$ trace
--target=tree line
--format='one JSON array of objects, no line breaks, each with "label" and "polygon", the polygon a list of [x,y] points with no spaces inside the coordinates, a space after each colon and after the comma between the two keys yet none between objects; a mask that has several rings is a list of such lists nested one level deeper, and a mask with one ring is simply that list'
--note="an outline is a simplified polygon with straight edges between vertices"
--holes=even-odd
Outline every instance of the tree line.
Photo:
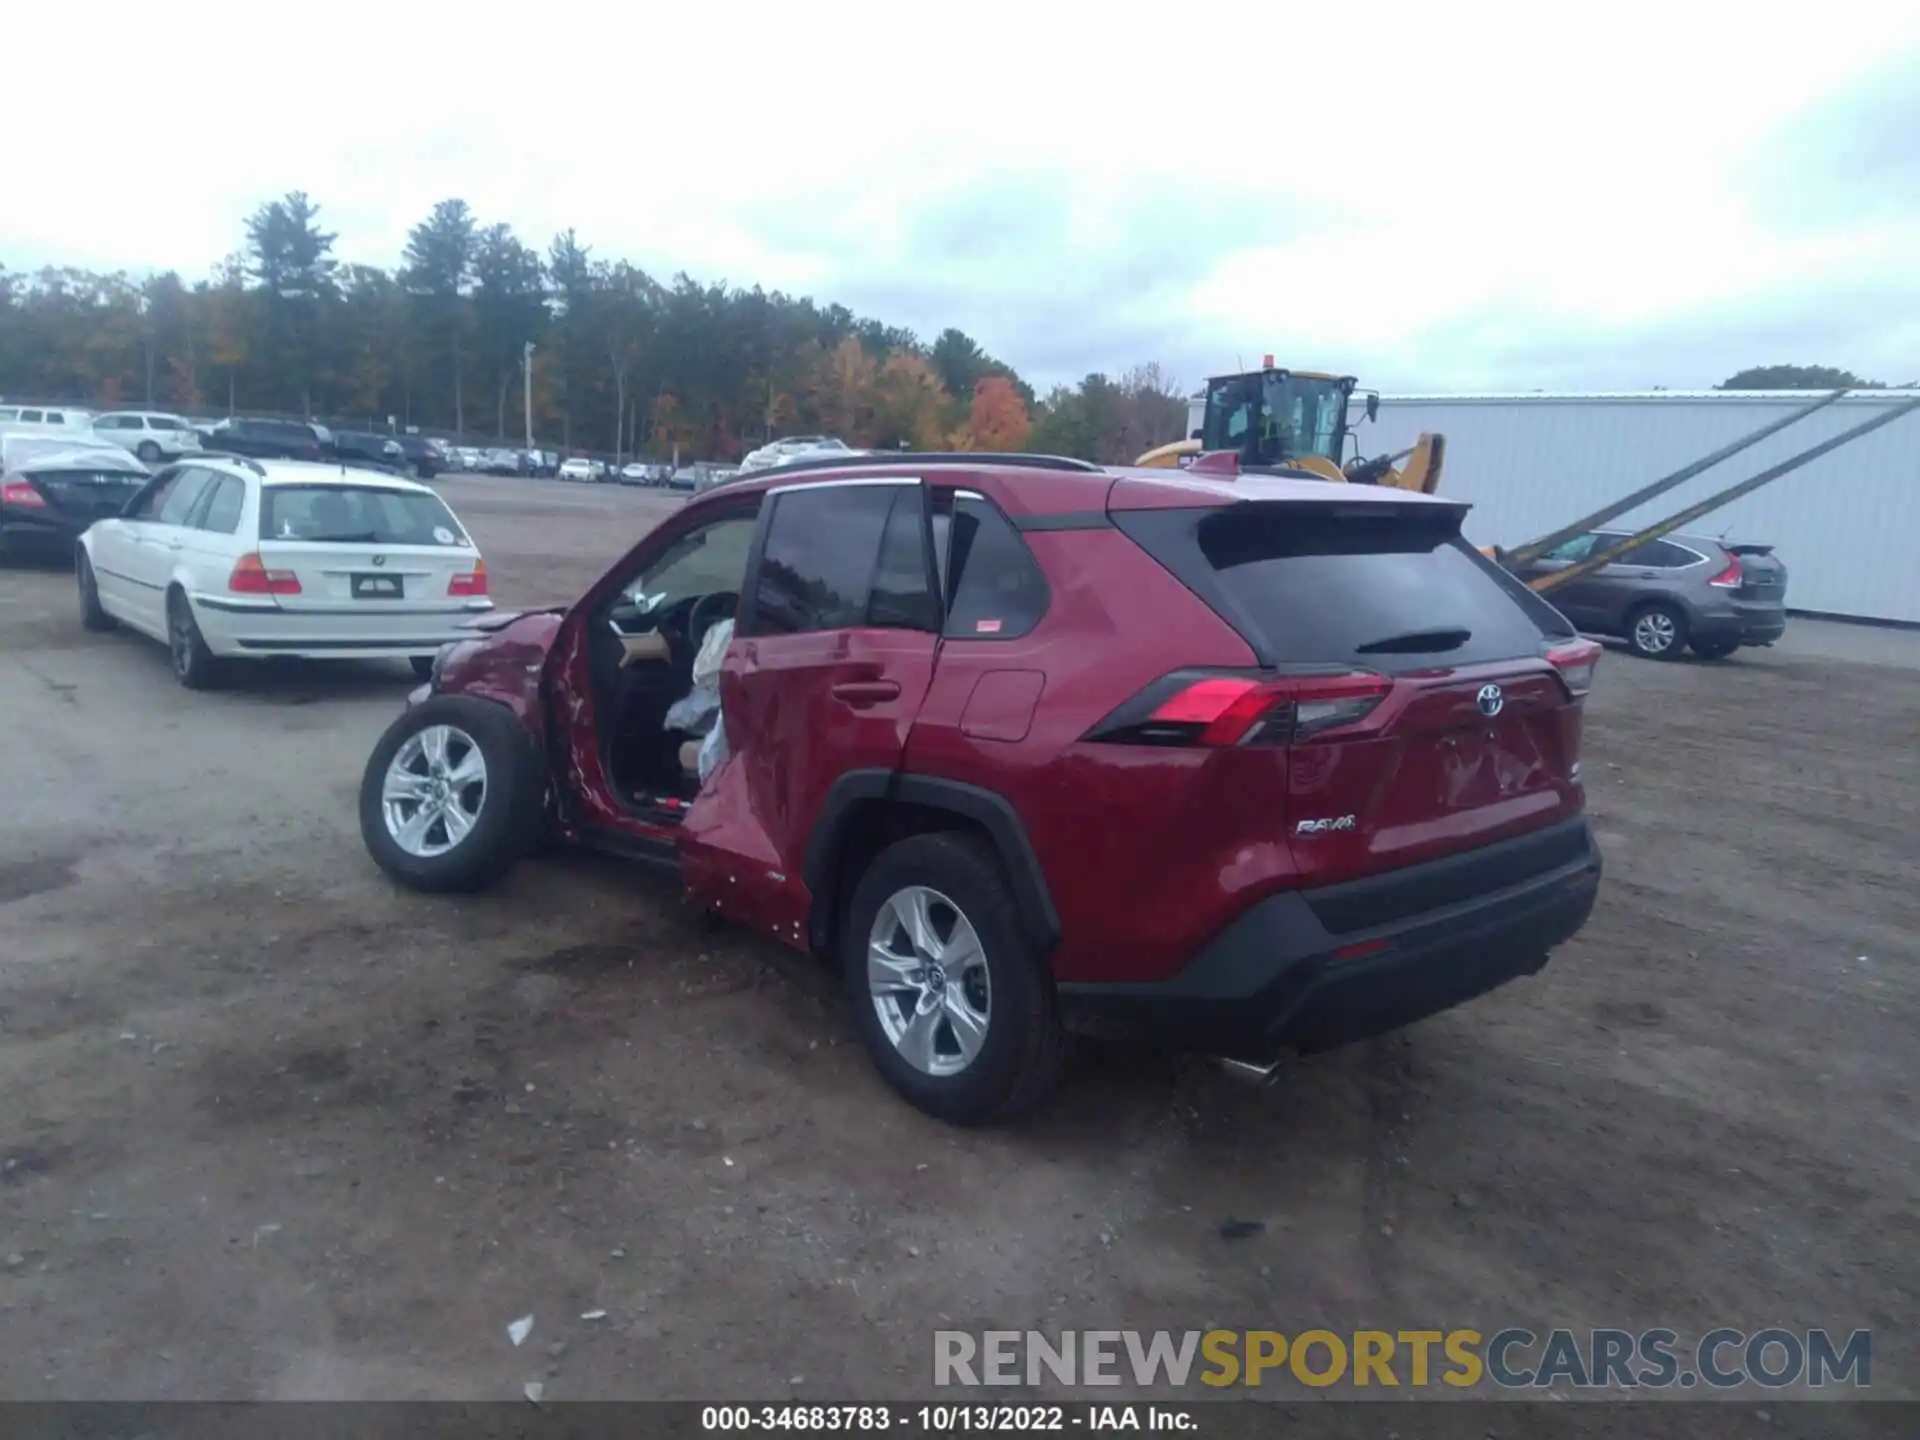
[{"label": "tree line", "polygon": [[811,298],[699,281],[682,272],[664,282],[626,261],[601,259],[569,228],[540,251],[502,223],[483,224],[462,199],[441,200],[412,231],[395,270],[339,261],[315,201],[297,190],[261,206],[246,222],[243,246],[198,282],[170,272],[144,278],[55,267],[29,274],[0,267],[0,396],[116,407],[148,404],[192,414],[280,413],[361,425],[399,424],[471,437],[521,434],[523,369],[530,343],[534,431],[542,443],[603,452],[731,459],[777,435],[824,431],[863,447],[1001,450],[1032,448],[1113,463],[1182,434],[1187,410],[1179,387],[1152,364],[1113,379],[1099,373],[1039,398],[1018,373],[955,327],[924,344],[913,332]]},{"label": "tree line", "polygon": [[[1776,364],[1746,368],[1730,377],[1715,388],[1728,391],[1753,390],[1889,389],[1885,382],[1863,378],[1847,370],[1829,366]],[[1911,381],[1895,388],[1920,388],[1920,381]]]}]

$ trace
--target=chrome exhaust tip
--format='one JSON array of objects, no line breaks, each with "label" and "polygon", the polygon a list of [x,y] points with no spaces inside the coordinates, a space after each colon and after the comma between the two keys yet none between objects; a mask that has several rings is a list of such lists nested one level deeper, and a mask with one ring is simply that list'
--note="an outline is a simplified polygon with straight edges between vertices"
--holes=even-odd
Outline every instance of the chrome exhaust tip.
[{"label": "chrome exhaust tip", "polygon": [[1260,1063],[1225,1057],[1215,1057],[1218,1065],[1230,1077],[1258,1087],[1265,1087],[1274,1084],[1283,1061]]}]

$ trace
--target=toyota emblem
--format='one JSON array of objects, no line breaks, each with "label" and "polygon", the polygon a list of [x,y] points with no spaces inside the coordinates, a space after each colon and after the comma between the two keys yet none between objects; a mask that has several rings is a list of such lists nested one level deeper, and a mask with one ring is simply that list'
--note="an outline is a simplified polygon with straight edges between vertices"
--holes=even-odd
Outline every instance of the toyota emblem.
[{"label": "toyota emblem", "polygon": [[[382,554],[376,554],[371,557],[371,563],[376,566],[385,566],[387,557]],[[1496,688],[1496,710],[1497,708],[1497,697],[1498,693]],[[1482,691],[1483,701],[1485,692]]]},{"label": "toyota emblem", "polygon": [[1488,718],[1493,718],[1500,713],[1504,705],[1504,696],[1501,687],[1496,684],[1487,684],[1480,688],[1476,697],[1476,705],[1481,714]]}]

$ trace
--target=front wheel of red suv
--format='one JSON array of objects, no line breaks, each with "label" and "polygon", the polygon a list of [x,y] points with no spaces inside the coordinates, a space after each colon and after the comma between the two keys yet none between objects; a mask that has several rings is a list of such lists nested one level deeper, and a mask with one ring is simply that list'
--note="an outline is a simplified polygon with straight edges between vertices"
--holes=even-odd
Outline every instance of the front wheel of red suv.
[{"label": "front wheel of red suv", "polygon": [[989,848],[969,836],[943,833],[910,837],[887,848],[871,863],[855,890],[840,932],[844,976],[857,1027],[877,1068],[902,1097],[930,1115],[957,1124],[977,1124],[1008,1118],[1045,1100],[1064,1072],[1068,1042],[1057,1017],[1051,976],[1017,921],[1016,903]]},{"label": "front wheel of red suv", "polygon": [[519,721],[505,707],[469,696],[433,696],[399,716],[375,745],[363,774],[358,808],[363,840],[373,859],[389,876],[413,889],[431,892],[474,892],[499,878],[524,854],[541,825],[542,776],[537,752]]}]

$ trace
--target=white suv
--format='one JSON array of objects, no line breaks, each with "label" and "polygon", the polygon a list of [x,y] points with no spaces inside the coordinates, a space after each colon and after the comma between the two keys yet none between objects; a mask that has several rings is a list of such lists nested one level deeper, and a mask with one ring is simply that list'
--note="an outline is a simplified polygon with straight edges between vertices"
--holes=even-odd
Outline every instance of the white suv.
[{"label": "white suv", "polygon": [[442,645],[472,635],[462,623],[491,608],[485,564],[458,519],[433,489],[383,473],[304,461],[265,461],[210,454],[162,470],[134,496],[120,516],[95,522],[81,535],[76,567],[82,621],[89,630],[110,630],[117,622],[169,645],[177,679],[191,689],[213,686],[229,660],[294,656],[323,659],[407,658],[424,678]]},{"label": "white suv", "polygon": [[92,428],[96,437],[122,446],[149,465],[179,458],[189,452],[200,452],[201,448],[199,435],[183,417],[162,412],[132,411],[103,412],[94,418]]},{"label": "white suv", "polygon": [[741,473],[749,473],[781,464],[803,457],[810,458],[852,457],[866,453],[851,448],[837,438],[816,435],[791,437],[772,442],[751,452],[744,457],[738,468]]}]

